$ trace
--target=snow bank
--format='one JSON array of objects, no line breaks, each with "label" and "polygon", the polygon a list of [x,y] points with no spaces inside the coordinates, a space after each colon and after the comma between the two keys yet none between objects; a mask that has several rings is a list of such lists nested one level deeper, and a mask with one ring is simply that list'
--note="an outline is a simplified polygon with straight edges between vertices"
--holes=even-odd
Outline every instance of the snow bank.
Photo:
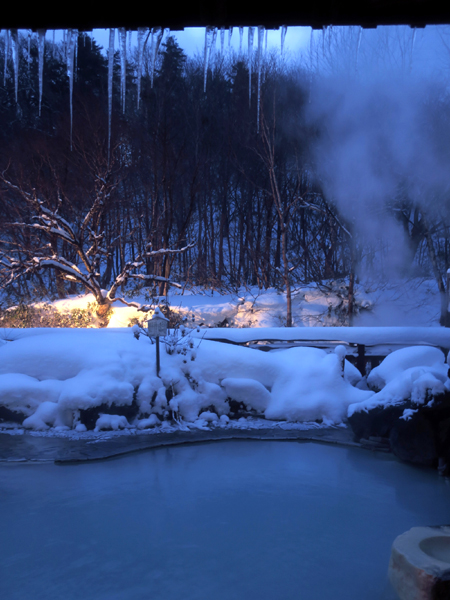
[{"label": "snow bank", "polygon": [[[360,373],[346,361],[344,375],[342,371],[343,352],[328,352],[314,348],[300,347],[269,352],[207,340],[194,339],[195,361],[182,353],[167,354],[162,347],[160,378],[155,373],[155,346],[144,336],[136,340],[131,329],[110,329],[60,330],[32,330],[29,335],[23,329],[15,341],[10,341],[0,346],[0,405],[23,416],[25,427],[36,430],[71,427],[81,432],[83,411],[96,409],[96,430],[115,429],[132,426],[141,429],[164,426],[165,420],[172,417],[199,427],[226,426],[226,418],[234,415],[233,400],[251,413],[273,420],[302,422],[320,420],[327,423],[340,423],[356,410],[368,410],[375,406],[397,403],[409,398],[416,404],[427,402],[450,387],[444,355],[437,348],[423,347],[403,349],[392,353],[370,374],[369,381],[383,388],[377,393],[353,387],[361,378]],[[277,335],[277,330],[271,330],[268,335]]]},{"label": "snow bank", "polygon": [[348,404],[366,400],[372,393],[354,388],[348,381],[348,373],[356,370],[346,364],[346,378],[342,377],[341,362],[336,354],[310,348],[297,348],[269,353],[243,347],[203,340],[195,340],[196,360],[192,361],[181,353],[168,354],[162,349],[160,379],[155,375],[155,348],[145,336],[136,341],[130,329],[124,331],[87,329],[40,331],[0,346],[0,404],[25,416],[25,427],[41,430],[51,427],[80,427],[80,411],[97,407],[101,412],[96,423],[96,429],[115,429],[127,426],[126,419],[119,418],[122,408],[135,406],[135,427],[142,428],[157,426],[171,412],[179,419],[193,423],[199,419],[206,423],[225,423],[217,418],[230,415],[230,400],[242,402],[250,412],[272,419],[297,421],[327,419],[331,422],[341,422],[346,415]]},{"label": "snow bank", "polygon": [[362,402],[371,396],[372,392],[363,391],[352,387],[346,379],[342,377],[341,361],[338,355],[313,348],[294,348],[276,354],[279,370],[279,375],[276,379],[272,388],[272,401],[265,412],[266,418],[294,421],[306,421],[318,419],[325,419],[332,423],[340,423],[346,418],[348,406],[356,402]]}]

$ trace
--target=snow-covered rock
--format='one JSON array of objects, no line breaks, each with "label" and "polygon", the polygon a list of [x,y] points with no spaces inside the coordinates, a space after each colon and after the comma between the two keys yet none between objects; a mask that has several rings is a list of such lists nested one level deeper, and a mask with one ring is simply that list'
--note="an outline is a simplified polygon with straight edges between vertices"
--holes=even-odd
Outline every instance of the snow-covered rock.
[{"label": "snow-covered rock", "polygon": [[155,414],[151,414],[148,418],[139,420],[137,424],[138,429],[145,429],[161,425],[161,421],[160,420]]},{"label": "snow-covered rock", "polygon": [[106,430],[114,430],[123,429],[130,426],[126,418],[126,417],[118,415],[101,414],[98,419],[96,423],[95,431]]},{"label": "snow-covered rock", "polygon": [[267,388],[258,381],[254,379],[240,378],[234,378],[230,377],[222,380],[221,384],[225,391],[228,397],[238,402],[242,402],[249,409],[253,409],[260,413],[263,413],[269,405],[271,399],[271,395]]},{"label": "snow-covered rock", "polygon": [[379,366],[372,370],[367,379],[368,386],[376,390],[381,390],[384,386],[392,381],[406,370],[415,367],[432,367],[436,375],[444,382],[447,378],[448,365],[445,362],[445,357],[442,351],[437,348],[428,346],[411,346],[393,352],[386,357]]}]

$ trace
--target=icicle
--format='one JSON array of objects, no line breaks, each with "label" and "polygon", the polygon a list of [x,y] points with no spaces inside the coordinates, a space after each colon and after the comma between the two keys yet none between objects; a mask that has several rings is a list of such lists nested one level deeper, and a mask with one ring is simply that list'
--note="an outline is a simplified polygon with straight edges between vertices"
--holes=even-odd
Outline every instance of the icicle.
[{"label": "icicle", "polygon": [[[161,40],[161,44],[163,44],[163,47],[167,42],[167,40],[170,36],[170,27],[165,27],[163,30],[163,34]],[[162,40],[164,40],[164,44],[163,42]]]},{"label": "icicle", "polygon": [[[265,33],[265,39],[264,56],[263,65],[267,64],[266,63],[267,52],[268,40],[268,30],[266,30]],[[262,81],[265,82],[266,70],[264,69],[262,73]]]},{"label": "icicle", "polygon": [[46,29],[38,29],[38,68],[39,90],[39,118],[41,115],[41,110],[43,87],[43,71],[44,59],[45,41]]},{"label": "icicle", "polygon": [[149,49],[147,53],[146,54],[146,62],[147,76],[150,76],[153,52],[154,37],[153,33],[153,29],[150,29],[147,39],[150,38]]},{"label": "icicle", "polygon": [[311,103],[312,91],[313,71],[313,28],[311,28],[310,39],[310,80],[309,82],[310,86],[309,103]]},{"label": "icicle", "polygon": [[242,54],[243,36],[244,31],[244,27],[241,27],[240,25],[239,30],[240,41],[239,50],[239,56],[243,55]]},{"label": "icicle", "polygon": [[29,75],[31,60],[31,38],[32,32],[31,29],[28,33],[27,44],[27,71]]},{"label": "icicle", "polygon": [[362,33],[362,28],[360,25],[358,32],[357,45],[356,49],[355,64],[355,70],[358,71],[358,61],[359,51],[361,43]]},{"label": "icicle", "polygon": [[218,30],[217,27],[214,27],[213,30],[211,46],[210,57],[210,63],[214,61],[216,49],[217,33]]},{"label": "icicle", "polygon": [[53,30],[53,39],[52,54],[53,59],[55,55],[55,30]]},{"label": "icicle", "polygon": [[73,30],[75,31],[74,48],[74,81],[78,80],[77,79],[77,70],[78,50],[78,30]]},{"label": "icicle", "polygon": [[11,29],[11,38],[13,58],[14,75],[15,93],[15,100],[17,105],[18,99],[18,87],[19,65],[19,46],[18,33],[17,29]]},{"label": "icicle", "polygon": [[137,108],[139,109],[140,100],[141,82],[142,73],[143,51],[143,39],[146,32],[148,28],[139,27],[137,32],[138,52],[137,80]]},{"label": "icicle", "polygon": [[230,49],[231,44],[231,40],[233,31],[233,27],[229,27],[228,32],[228,49]]},{"label": "icicle", "polygon": [[322,28],[322,54],[325,55],[325,40],[327,28],[328,27],[324,26]]},{"label": "icicle", "polygon": [[118,28],[119,40],[120,63],[121,67],[121,96],[123,114],[125,111],[126,82],[126,28]]},{"label": "icicle", "polygon": [[411,48],[410,59],[410,66],[409,70],[411,74],[413,61],[413,56],[415,40],[416,32],[416,28],[413,27],[412,30]]},{"label": "icicle", "polygon": [[69,29],[67,33],[67,73],[69,80],[70,113],[70,148],[72,151],[72,134],[73,112],[73,92],[74,70],[75,41],[77,40],[78,31],[76,30]]},{"label": "icicle", "polygon": [[[152,59],[153,55],[154,37],[154,29],[153,27],[150,31],[150,47],[149,54],[147,58],[147,69],[149,76],[152,72]],[[153,84],[152,82],[152,86],[153,88]]]},{"label": "icicle", "polygon": [[262,45],[263,47],[265,27],[263,26],[258,26],[258,75],[257,110],[257,131],[259,134],[259,126],[260,104],[261,78],[261,71],[263,52]]},{"label": "icicle", "polygon": [[210,57],[212,40],[214,27],[208,26],[205,29],[205,35],[204,58],[204,93],[206,93],[207,72],[208,70]]},{"label": "icicle", "polygon": [[4,86],[6,86],[7,66],[7,64],[9,56],[9,34],[10,34],[9,30],[5,30],[5,45],[4,66]]},{"label": "icicle", "polygon": [[253,45],[254,31],[255,27],[249,27],[248,30],[248,59],[249,81],[249,106],[251,106],[251,83],[252,65]]},{"label": "icicle", "polygon": [[65,29],[63,31],[63,41],[64,55],[64,59],[67,60],[67,45],[66,43],[67,33]]},{"label": "icicle", "polygon": [[225,30],[225,29],[226,28],[222,27],[220,29],[220,35],[221,51],[221,55],[223,55],[224,51]]},{"label": "icicle", "polygon": [[130,58],[131,60],[132,48],[132,43],[131,45],[132,39],[132,33],[131,29],[128,33],[128,55]]},{"label": "icicle", "polygon": [[108,62],[108,168],[110,163],[111,132],[112,105],[113,91],[113,78],[114,56],[115,29],[110,28],[109,35]]},{"label": "icicle", "polygon": [[[153,82],[156,59],[160,44],[164,33],[161,27],[153,28],[152,37],[152,53],[151,76],[151,86],[153,89]],[[156,34],[156,38],[154,38],[154,34]]]},{"label": "icicle", "polygon": [[285,38],[286,36],[287,30],[287,26],[286,25],[282,25],[281,30],[281,55],[283,55],[284,51]]}]

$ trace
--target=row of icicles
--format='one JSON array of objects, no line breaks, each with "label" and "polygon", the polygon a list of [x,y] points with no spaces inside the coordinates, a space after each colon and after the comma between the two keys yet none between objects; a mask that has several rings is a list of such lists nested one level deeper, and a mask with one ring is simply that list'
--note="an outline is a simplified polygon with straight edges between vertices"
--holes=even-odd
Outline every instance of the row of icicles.
[{"label": "row of icicles", "polygon": [[[170,35],[170,30],[159,27],[153,28],[137,28],[137,105],[139,109],[143,59],[145,47],[149,45],[150,64],[149,68],[151,84],[153,89],[154,72],[157,54],[163,37]],[[252,64],[255,30],[257,30],[257,70],[258,74],[257,99],[257,127],[259,133],[259,119],[261,80],[263,54],[267,47],[267,32],[263,26],[248,28],[249,106],[251,102],[251,86]],[[76,58],[78,29],[68,29],[63,31],[63,44],[69,82],[70,122],[70,147],[72,150],[73,94],[74,68]],[[4,86],[6,86],[8,60],[11,47],[14,74],[15,96],[16,104],[18,99],[19,57],[19,35],[17,29],[5,30],[4,57]],[[215,51],[217,36],[220,32],[221,53],[224,53],[225,28],[210,27],[205,28],[204,63],[204,93],[206,89],[208,68]],[[114,54],[115,50],[115,29],[111,28],[109,32],[108,63],[108,164],[111,139],[111,126]],[[117,28],[118,35],[121,79],[121,92],[122,110],[125,111],[127,46],[127,30],[123,28]],[[41,114],[43,83],[44,49],[46,33],[46,29],[37,30],[38,39],[39,117]],[[283,54],[287,26],[281,26],[281,54]],[[242,56],[242,48],[244,27],[239,27],[240,44],[238,53]],[[28,52],[27,60],[29,65],[30,59],[31,33],[29,31],[27,48]],[[232,26],[228,30],[228,45],[229,49],[233,32]],[[128,36],[130,54],[131,31]],[[53,30],[53,49],[55,46],[55,34]]]}]

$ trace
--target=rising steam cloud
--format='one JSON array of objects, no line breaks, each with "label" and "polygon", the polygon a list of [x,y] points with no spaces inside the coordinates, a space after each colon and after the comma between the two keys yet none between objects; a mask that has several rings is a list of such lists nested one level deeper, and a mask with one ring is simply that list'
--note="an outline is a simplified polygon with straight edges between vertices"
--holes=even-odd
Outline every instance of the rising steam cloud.
[{"label": "rising steam cloud", "polygon": [[352,226],[355,233],[370,242],[376,242],[383,238],[388,239],[391,247],[391,264],[395,267],[412,263],[407,241],[395,213],[403,203],[419,207],[431,222],[443,219],[450,211],[450,99],[443,80],[426,73],[412,73],[410,69],[375,68],[367,61],[359,70],[342,68],[337,72],[315,76],[307,111],[308,121],[316,126],[320,133],[313,149],[316,173],[327,198],[336,204],[342,217]]}]

